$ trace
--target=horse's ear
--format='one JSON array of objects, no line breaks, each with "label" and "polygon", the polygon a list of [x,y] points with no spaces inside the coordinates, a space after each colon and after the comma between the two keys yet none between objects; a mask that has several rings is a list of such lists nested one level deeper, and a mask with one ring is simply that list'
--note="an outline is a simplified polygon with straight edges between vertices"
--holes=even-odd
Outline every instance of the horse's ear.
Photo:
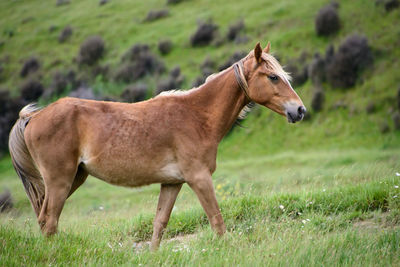
[{"label": "horse's ear", "polygon": [[269,41],[267,45],[264,49],[264,52],[267,53],[269,53],[271,45],[270,46],[270,42]]},{"label": "horse's ear", "polygon": [[258,42],[255,47],[254,51],[254,55],[257,62],[257,63],[261,63],[262,59],[262,49],[259,42]]}]

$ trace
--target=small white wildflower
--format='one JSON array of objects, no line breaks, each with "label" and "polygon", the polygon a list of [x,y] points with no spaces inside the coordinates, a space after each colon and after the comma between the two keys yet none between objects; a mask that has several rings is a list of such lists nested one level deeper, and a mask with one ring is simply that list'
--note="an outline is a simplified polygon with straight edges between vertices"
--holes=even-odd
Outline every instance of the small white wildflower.
[{"label": "small white wildflower", "polygon": [[396,176],[400,176],[400,173],[398,172],[396,172]]},{"label": "small white wildflower", "polygon": [[120,242],[117,244],[121,247],[123,247],[122,243]]},{"label": "small white wildflower", "polygon": [[396,185],[393,187],[397,189],[400,187]]},{"label": "small white wildflower", "polygon": [[203,247],[202,252],[206,252],[206,249],[204,248]]},{"label": "small white wildflower", "polygon": [[285,207],[283,205],[279,205],[279,208],[282,210],[284,210]]},{"label": "small white wildflower", "polygon": [[310,222],[310,219],[306,219],[306,221]]},{"label": "small white wildflower", "polygon": [[309,204],[312,205],[313,203],[314,202],[310,201]]},{"label": "small white wildflower", "polygon": [[306,220],[302,220],[302,223],[305,224],[308,222]]},{"label": "small white wildflower", "polygon": [[104,210],[104,207],[103,206],[99,206],[99,210]]},{"label": "small white wildflower", "polygon": [[326,192],[326,189],[325,188],[321,191]]},{"label": "small white wildflower", "polygon": [[399,196],[395,195],[394,194],[393,198],[397,198]]}]

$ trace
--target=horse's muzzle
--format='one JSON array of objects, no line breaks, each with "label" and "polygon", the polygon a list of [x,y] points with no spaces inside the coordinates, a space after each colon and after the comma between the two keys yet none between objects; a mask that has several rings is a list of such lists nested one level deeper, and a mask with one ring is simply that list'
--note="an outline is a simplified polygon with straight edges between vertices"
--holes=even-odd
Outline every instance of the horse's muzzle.
[{"label": "horse's muzzle", "polygon": [[292,107],[287,108],[286,113],[287,118],[289,123],[297,123],[295,122],[300,121],[303,119],[306,112],[306,108],[304,106],[300,106],[296,107],[290,106]]}]

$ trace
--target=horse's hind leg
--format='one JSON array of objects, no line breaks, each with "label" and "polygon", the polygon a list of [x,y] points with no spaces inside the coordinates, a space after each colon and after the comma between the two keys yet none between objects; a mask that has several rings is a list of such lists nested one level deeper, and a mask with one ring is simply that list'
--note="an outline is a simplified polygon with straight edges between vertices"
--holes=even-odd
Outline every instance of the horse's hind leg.
[{"label": "horse's hind leg", "polygon": [[73,168],[67,168],[47,169],[44,171],[42,173],[45,184],[45,198],[40,215],[38,220],[42,231],[45,235],[51,235],[57,232],[57,228],[59,217],[65,202],[71,191],[74,180],[77,172],[77,167]]}]

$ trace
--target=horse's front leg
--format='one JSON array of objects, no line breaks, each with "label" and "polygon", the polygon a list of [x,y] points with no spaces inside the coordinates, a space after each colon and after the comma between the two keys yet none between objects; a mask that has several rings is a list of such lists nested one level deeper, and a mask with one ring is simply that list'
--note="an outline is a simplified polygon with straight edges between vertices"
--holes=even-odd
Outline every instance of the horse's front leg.
[{"label": "horse's front leg", "polygon": [[156,215],[153,224],[153,234],[151,242],[151,250],[154,251],[158,248],[165,228],[169,220],[171,212],[178,194],[183,184],[161,184],[161,186],[159,198]]},{"label": "horse's front leg", "polygon": [[187,181],[189,185],[196,194],[202,206],[205,211],[210,223],[213,230],[217,232],[217,234],[221,236],[225,233],[226,229],[223,218],[220,211],[217,201],[212,181],[212,176],[208,171],[204,171],[193,175]]}]

